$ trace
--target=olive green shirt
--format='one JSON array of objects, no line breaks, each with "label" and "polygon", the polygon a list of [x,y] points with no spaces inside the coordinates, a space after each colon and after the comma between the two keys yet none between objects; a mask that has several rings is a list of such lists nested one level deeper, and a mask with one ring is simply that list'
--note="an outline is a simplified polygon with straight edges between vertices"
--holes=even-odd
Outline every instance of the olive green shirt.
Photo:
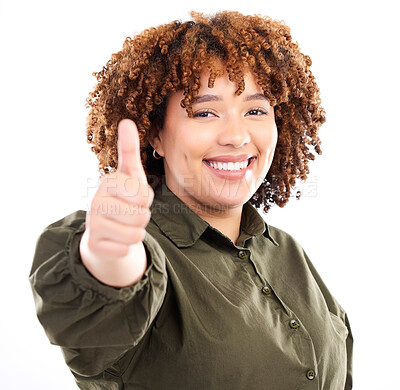
[{"label": "olive green shirt", "polygon": [[39,238],[30,277],[39,319],[52,343],[61,346],[66,361],[81,389],[115,389],[188,390],[197,389],[234,390],[270,389],[275,390],[308,389],[339,390],[352,388],[352,337],[346,314],[327,289],[302,248],[291,236],[266,224],[255,208],[248,203],[244,205],[239,239],[236,244],[193,212],[164,185],[157,190],[152,207],[152,215],[144,242],[150,263],[142,280],[133,286],[119,289],[104,285],[90,275],[81,262],[79,255],[79,242],[85,227],[85,212],[78,211],[49,226]]}]

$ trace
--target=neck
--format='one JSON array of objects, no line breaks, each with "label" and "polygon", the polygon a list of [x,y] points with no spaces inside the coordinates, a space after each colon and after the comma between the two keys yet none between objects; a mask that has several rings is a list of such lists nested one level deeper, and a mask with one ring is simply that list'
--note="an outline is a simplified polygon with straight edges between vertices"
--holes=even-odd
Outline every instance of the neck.
[{"label": "neck", "polygon": [[232,242],[236,244],[239,236],[243,205],[238,206],[234,208],[218,209],[220,208],[207,208],[206,210],[203,208],[193,208],[189,206],[192,210],[204,220],[209,223],[212,227],[218,230],[226,236],[232,240]]}]

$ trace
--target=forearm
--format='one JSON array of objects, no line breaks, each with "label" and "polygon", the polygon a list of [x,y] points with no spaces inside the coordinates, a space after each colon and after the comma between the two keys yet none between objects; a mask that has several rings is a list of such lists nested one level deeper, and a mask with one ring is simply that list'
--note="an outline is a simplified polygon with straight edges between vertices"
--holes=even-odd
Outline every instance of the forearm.
[{"label": "forearm", "polygon": [[144,243],[149,262],[144,274],[137,283],[129,287],[115,288],[100,282],[88,272],[80,257],[79,249],[85,227],[85,212],[77,212],[49,226],[39,238],[36,249],[30,278],[38,316],[51,342],[62,347],[67,364],[76,373],[86,376],[96,375],[117,361],[120,356],[139,342],[152,323],[164,299],[167,283],[165,255],[161,248],[151,235],[147,234]]}]

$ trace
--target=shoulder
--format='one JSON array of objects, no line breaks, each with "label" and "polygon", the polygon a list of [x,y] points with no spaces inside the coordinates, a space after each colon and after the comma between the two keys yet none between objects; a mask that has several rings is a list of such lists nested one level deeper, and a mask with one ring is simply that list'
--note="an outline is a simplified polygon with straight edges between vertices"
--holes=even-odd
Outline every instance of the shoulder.
[{"label": "shoulder", "polygon": [[84,223],[86,219],[86,211],[82,210],[78,210],[62,218],[51,224],[44,229],[43,233],[45,233],[49,231],[58,230],[62,229],[73,230],[77,229],[81,227],[82,223]]},{"label": "shoulder", "polygon": [[40,235],[37,241],[36,250],[40,252],[45,251],[53,251],[66,246],[73,236],[77,233],[83,233],[85,226],[86,212],[82,210],[78,210],[47,226]]},{"label": "shoulder", "polygon": [[296,251],[294,252],[304,253],[304,249],[296,239],[292,235],[285,231],[277,227],[266,224],[266,231],[272,240],[276,242],[277,250],[281,252],[287,250]]},{"label": "shoulder", "polygon": [[[284,266],[287,272],[286,276],[292,278],[299,283],[304,283],[312,281],[312,283],[317,285],[319,290],[323,295],[330,312],[338,316],[344,320],[345,314],[343,309],[333,296],[309,257],[303,248],[292,235],[278,228],[271,226],[267,226],[272,237],[276,240],[279,245],[277,248],[279,254],[276,257]],[[316,264],[324,259],[320,258],[316,260]]]}]

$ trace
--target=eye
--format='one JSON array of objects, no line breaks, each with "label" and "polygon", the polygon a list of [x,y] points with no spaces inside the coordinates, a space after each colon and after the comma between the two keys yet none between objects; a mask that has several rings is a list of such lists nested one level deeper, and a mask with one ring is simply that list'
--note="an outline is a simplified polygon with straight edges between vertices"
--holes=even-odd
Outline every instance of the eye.
[{"label": "eye", "polygon": [[195,118],[210,118],[217,115],[214,114],[214,113],[208,110],[204,110],[194,113],[193,116]]},{"label": "eye", "polygon": [[253,109],[249,111],[248,112],[246,115],[257,116],[266,115],[269,113],[265,110],[261,109]]}]

